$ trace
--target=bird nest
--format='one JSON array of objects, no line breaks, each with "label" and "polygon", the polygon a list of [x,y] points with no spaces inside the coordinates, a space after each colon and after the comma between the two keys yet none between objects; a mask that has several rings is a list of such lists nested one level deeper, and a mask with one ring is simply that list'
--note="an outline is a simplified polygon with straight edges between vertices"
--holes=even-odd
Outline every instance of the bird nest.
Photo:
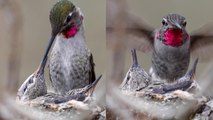
[{"label": "bird nest", "polygon": [[[63,99],[60,95],[58,95],[51,93],[46,94],[48,95],[41,96],[32,100],[28,101],[17,101],[21,106],[25,106],[26,110],[31,110],[31,113],[35,113],[34,114],[39,111],[39,112],[43,114],[40,116],[44,116],[40,119],[50,119],[52,118],[47,116],[53,115],[58,119],[67,119],[71,118],[82,119],[86,119],[84,118],[91,120],[89,119],[96,120],[104,120],[105,118],[105,114],[104,112],[105,108],[99,104],[97,104],[97,101],[92,96],[86,98],[82,101],[78,99],[74,98],[69,98],[70,100],[67,99],[65,102],[57,101]],[[50,100],[49,96],[52,94],[53,94],[55,98],[52,97]],[[33,110],[28,108],[33,108]]]},{"label": "bird nest", "polygon": [[[190,119],[194,118],[195,114],[197,114],[198,110],[202,108],[209,100],[206,97],[197,95],[195,93],[191,93],[187,91],[180,90],[176,90],[165,94],[161,94],[150,92],[145,91],[141,90],[143,91],[132,92],[126,91],[122,91],[122,94],[128,99],[125,104],[127,105],[128,110],[132,111],[139,116],[142,114],[147,117],[151,119],[151,118],[164,119]],[[135,104],[133,106],[132,102],[133,103]]]},{"label": "bird nest", "polygon": [[[17,102],[21,105],[27,106],[34,109],[41,111],[43,117],[38,119],[51,119],[45,116],[49,114],[49,113],[52,114],[57,113],[57,118],[60,119],[62,118],[67,119],[74,118],[79,119],[79,117],[82,119],[105,119],[105,117],[104,112],[105,108],[99,104],[93,95],[93,94],[95,87],[102,76],[98,77],[94,82],[82,88],[74,89],[72,89],[65,93],[64,94],[54,93],[47,92],[47,88],[45,82],[43,74],[43,72],[36,72],[31,75],[31,76],[27,78],[18,91],[17,96]],[[34,112],[33,109],[32,112]]]},{"label": "bird nest", "polygon": [[133,64],[127,73],[127,74],[121,85],[119,90],[113,91],[114,95],[114,99],[119,102],[121,108],[124,109],[126,114],[122,114],[121,112],[114,112],[114,110],[110,108],[108,112],[107,111],[107,115],[114,119],[127,119],[125,118],[132,119],[162,119],[192,119],[196,120],[197,118],[201,118],[205,112],[207,108],[208,117],[207,115],[204,117],[208,118],[211,114],[213,104],[210,106],[209,99],[201,94],[201,89],[195,79],[195,75],[196,67],[198,59],[196,59],[190,70],[182,77],[176,80],[176,82],[171,83],[167,83],[152,79],[146,72],[143,68],[139,66],[137,62],[136,52],[134,49],[132,52],[133,60]]}]

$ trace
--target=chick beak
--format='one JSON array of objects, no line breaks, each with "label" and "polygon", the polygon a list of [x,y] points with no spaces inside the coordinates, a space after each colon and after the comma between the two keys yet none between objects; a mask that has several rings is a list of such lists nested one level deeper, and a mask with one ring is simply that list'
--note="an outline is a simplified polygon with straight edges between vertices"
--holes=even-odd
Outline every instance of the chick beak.
[{"label": "chick beak", "polygon": [[100,75],[94,82],[87,86],[86,91],[85,89],[85,94],[89,96],[93,96],[92,95],[96,86],[100,79],[101,79],[102,75]]},{"label": "chick beak", "polygon": [[198,58],[195,59],[197,60],[195,60],[191,69],[192,70],[190,70],[185,74],[188,75],[189,75],[191,80],[194,80],[195,79],[196,69],[198,61]]}]

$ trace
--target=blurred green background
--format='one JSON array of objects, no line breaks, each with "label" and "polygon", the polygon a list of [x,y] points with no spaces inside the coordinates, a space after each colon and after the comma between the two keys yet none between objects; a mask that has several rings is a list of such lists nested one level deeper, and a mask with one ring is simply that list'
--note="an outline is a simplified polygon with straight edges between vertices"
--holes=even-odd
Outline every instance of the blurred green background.
[{"label": "blurred green background", "polygon": [[[50,36],[51,29],[49,21],[49,12],[52,7],[58,0],[17,0],[20,6],[23,18],[23,30],[22,51],[20,55],[21,59],[20,80],[19,87],[25,79],[36,70],[41,60],[49,40]],[[105,6],[106,4],[104,0],[94,0],[90,1],[84,0],[72,0],[73,3],[80,7],[84,15],[84,20],[86,40],[90,49],[93,54],[95,65],[96,63],[95,70],[97,75],[104,74],[105,70],[105,45]],[[10,48],[10,42],[8,37],[14,33],[5,33],[5,25],[8,21],[0,20],[0,52],[0,77],[1,85],[3,85],[7,79],[8,71],[8,60]],[[45,73],[46,75],[46,79],[49,79],[49,73],[47,69]],[[4,81],[4,83],[1,82]]]}]

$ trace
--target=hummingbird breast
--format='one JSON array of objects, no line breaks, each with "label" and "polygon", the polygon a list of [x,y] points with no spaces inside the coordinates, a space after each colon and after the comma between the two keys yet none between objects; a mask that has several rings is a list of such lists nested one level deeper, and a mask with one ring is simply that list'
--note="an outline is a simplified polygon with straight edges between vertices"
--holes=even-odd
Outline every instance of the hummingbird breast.
[{"label": "hummingbird breast", "polygon": [[165,79],[168,82],[172,82],[181,77],[185,74],[188,68],[190,59],[190,54],[189,50],[190,44],[190,40],[187,41],[182,45],[178,47],[174,47],[166,45],[161,41],[156,38],[155,37],[154,50],[152,56],[152,69],[155,75],[161,79]]},{"label": "hummingbird breast", "polygon": [[62,36],[57,36],[56,41],[56,42],[51,53],[49,69],[50,73],[50,76],[53,88],[58,93],[64,94],[65,93],[72,89],[81,88],[89,84],[89,75],[90,65],[89,57],[91,54],[88,48],[87,47],[83,36],[78,34],[73,38],[67,39]]}]

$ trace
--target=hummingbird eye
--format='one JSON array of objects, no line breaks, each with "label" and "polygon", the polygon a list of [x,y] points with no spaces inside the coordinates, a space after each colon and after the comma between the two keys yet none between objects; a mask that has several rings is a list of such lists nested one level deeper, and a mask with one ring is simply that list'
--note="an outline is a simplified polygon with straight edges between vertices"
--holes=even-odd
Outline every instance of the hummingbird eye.
[{"label": "hummingbird eye", "polygon": [[65,21],[65,23],[68,23],[71,19],[72,15],[72,11],[71,14],[70,12]]},{"label": "hummingbird eye", "polygon": [[182,25],[185,27],[187,23],[185,20]]},{"label": "hummingbird eye", "polygon": [[162,25],[167,26],[168,24],[165,20],[164,18],[162,21]]}]

